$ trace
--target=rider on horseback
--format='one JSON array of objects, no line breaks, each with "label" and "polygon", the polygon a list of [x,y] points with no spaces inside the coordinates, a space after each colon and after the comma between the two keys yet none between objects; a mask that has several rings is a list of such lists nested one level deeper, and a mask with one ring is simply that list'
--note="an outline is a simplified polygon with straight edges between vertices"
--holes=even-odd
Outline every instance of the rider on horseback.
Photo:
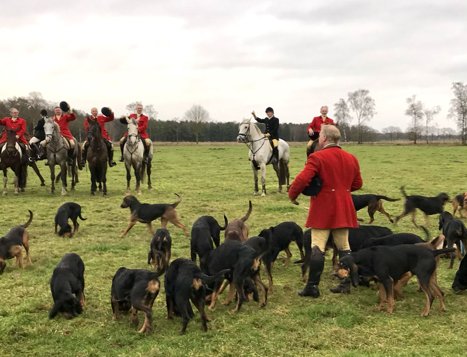
[{"label": "rider on horseback", "polygon": [[276,162],[279,162],[278,144],[279,144],[279,119],[274,116],[274,111],[271,107],[267,107],[265,111],[267,116],[265,119],[261,119],[256,116],[255,111],[251,112],[254,118],[257,122],[264,123],[266,126],[264,135],[267,136],[273,149],[272,156],[272,160],[276,159]]},{"label": "rider on horseback", "polygon": [[[75,145],[75,140],[69,128],[69,122],[75,120],[76,117],[72,110],[66,102],[61,102],[60,105],[54,108],[54,113],[53,120],[59,125],[61,135],[65,138],[69,145],[68,152],[68,161],[71,166],[73,164],[73,160]],[[62,112],[65,111],[65,114]],[[47,145],[47,141],[45,144]]]},{"label": "rider on horseback", "polygon": [[[98,115],[98,109],[94,107],[91,110],[91,116],[88,115],[84,122],[85,133],[87,133],[89,129],[89,124],[88,120],[92,121],[97,122],[101,130],[101,134],[107,147],[108,155],[109,166],[112,167],[117,164],[113,161],[113,149],[111,140],[109,135],[105,127],[105,123],[109,122],[114,120],[114,114],[110,108],[104,107],[101,109],[102,115]],[[88,146],[89,148],[89,143],[87,140],[83,143],[82,162],[82,166],[84,167],[86,161]]]},{"label": "rider on horseback", "polygon": [[[148,135],[146,131],[147,130],[149,118],[146,115],[142,114],[143,110],[143,105],[140,103],[137,103],[135,110],[137,111],[129,116],[130,119],[134,119],[138,125],[138,132],[143,142],[144,146],[144,156],[143,161],[144,159],[145,164],[149,164],[149,155],[150,149],[152,142]],[[127,140],[128,132],[125,132],[124,136],[120,139],[121,157],[120,161],[123,162],[124,160],[123,153],[125,144]]]},{"label": "rider on horseback", "polygon": [[321,126],[324,125],[335,125],[334,121],[331,118],[327,117],[328,110],[328,106],[322,106],[320,109],[320,116],[314,117],[312,121],[309,125],[307,129],[307,133],[310,138],[309,142],[307,144],[307,149],[310,149],[314,142],[314,141],[318,139],[321,130]]},{"label": "rider on horseback", "polygon": [[40,113],[41,117],[34,128],[34,135],[29,142],[34,159],[35,160],[39,160],[43,159],[45,154],[44,150],[45,142],[45,137],[46,139],[44,128],[45,120],[48,116],[47,109],[42,109]]},{"label": "rider on horseback", "polygon": [[2,119],[0,119],[0,125],[5,126],[5,130],[3,132],[0,138],[0,152],[7,140],[7,130],[11,130],[16,132],[16,138],[21,149],[23,157],[31,157],[30,153],[30,149],[27,141],[24,135],[26,132],[26,123],[25,119],[18,117],[19,113],[18,109],[14,108],[10,108],[10,113],[11,117],[5,117]]}]

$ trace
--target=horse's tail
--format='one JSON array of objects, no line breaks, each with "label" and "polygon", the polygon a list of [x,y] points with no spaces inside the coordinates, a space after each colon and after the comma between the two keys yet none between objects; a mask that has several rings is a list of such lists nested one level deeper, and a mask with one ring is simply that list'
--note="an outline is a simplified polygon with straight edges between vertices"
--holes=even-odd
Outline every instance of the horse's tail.
[{"label": "horse's tail", "polygon": [[282,159],[279,162],[279,176],[278,174],[279,183],[280,185],[284,185],[286,183],[286,179],[288,168],[288,166],[286,162]]},{"label": "horse's tail", "polygon": [[144,183],[146,167],[146,164],[144,160],[142,162],[140,175],[141,179],[141,183]]}]

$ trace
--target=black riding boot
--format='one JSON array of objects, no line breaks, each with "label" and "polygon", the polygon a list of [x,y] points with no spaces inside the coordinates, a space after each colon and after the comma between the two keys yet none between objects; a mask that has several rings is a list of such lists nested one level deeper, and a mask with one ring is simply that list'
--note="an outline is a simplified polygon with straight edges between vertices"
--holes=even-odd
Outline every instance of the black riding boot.
[{"label": "black riding boot", "polygon": [[121,155],[120,162],[124,162],[124,158],[123,151],[124,153],[124,148],[127,138],[126,138],[120,143]]},{"label": "black riding boot", "polygon": [[[341,282],[335,287],[329,290],[333,293],[346,293],[346,294],[350,293],[350,289],[351,281],[350,277],[348,277],[341,279]],[[339,259],[343,259],[342,258],[347,255],[350,255],[351,251],[349,250],[345,250],[347,251],[339,251]]]},{"label": "black riding boot", "polygon": [[320,292],[318,287],[320,280],[321,274],[324,268],[324,253],[315,245],[312,250],[309,269],[309,275],[308,280],[304,289],[297,293],[301,296],[309,296],[314,298],[318,298],[320,296]]},{"label": "black riding boot", "polygon": [[113,152],[112,143],[109,141],[105,141],[108,153],[108,157],[109,167],[113,167],[117,165],[116,164],[113,160]]},{"label": "black riding boot", "polygon": [[87,153],[89,145],[90,144],[86,141],[83,147],[81,161],[81,166],[84,167],[86,163],[87,157]]},{"label": "black riding boot", "polygon": [[272,153],[273,159],[275,159],[278,164],[279,162],[279,156],[278,147],[273,147],[273,151]]},{"label": "black riding boot", "polygon": [[29,161],[32,162],[40,159],[39,154],[39,150],[37,144],[38,143],[33,143],[35,144],[30,144],[31,153]]}]

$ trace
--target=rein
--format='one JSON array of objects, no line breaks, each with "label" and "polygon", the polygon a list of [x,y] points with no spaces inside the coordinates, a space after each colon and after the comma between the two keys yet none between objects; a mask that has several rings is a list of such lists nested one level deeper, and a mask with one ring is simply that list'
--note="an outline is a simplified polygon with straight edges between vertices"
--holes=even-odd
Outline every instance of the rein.
[{"label": "rein", "polygon": [[[245,140],[245,142],[244,142],[253,156],[253,160],[255,160],[255,156],[257,152],[259,152],[264,145],[265,141],[268,140],[266,136],[262,136],[264,137],[255,140]],[[248,129],[247,133],[239,133],[238,136],[241,136],[247,139],[250,133],[250,129],[251,123],[248,124]],[[254,144],[255,143],[260,141],[262,140],[263,141],[259,147],[256,151],[253,150]]]}]

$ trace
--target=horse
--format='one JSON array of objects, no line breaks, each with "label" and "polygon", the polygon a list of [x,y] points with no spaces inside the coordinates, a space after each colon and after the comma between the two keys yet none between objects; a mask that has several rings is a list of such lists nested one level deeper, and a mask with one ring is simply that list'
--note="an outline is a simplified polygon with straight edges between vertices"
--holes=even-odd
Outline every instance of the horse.
[{"label": "horse", "polygon": [[[254,175],[254,195],[258,195],[258,170],[261,170],[262,196],[266,196],[266,166],[271,163],[273,149],[272,148],[267,137],[262,133],[255,123],[251,122],[250,119],[244,119],[239,126],[239,132],[237,138],[237,142],[246,144],[249,149],[249,157]],[[290,151],[288,143],[280,138],[278,147],[279,155],[279,163],[275,162],[273,163],[273,167],[277,175],[279,183],[278,192],[282,192],[282,185],[286,184],[287,192],[289,188],[289,181],[290,177],[289,170],[289,166]]]},{"label": "horse", "polygon": [[86,157],[91,175],[91,194],[94,196],[97,188],[97,182],[99,185],[99,191],[102,191],[103,195],[107,194],[106,176],[107,170],[107,164],[108,154],[107,147],[102,136],[100,127],[97,122],[87,119],[89,125],[88,136],[89,148]]},{"label": "horse", "polygon": [[27,164],[25,163],[25,159],[16,138],[16,131],[8,129],[7,131],[7,140],[2,149],[0,155],[0,169],[3,170],[3,182],[4,184],[3,195],[7,195],[7,185],[8,181],[7,174],[7,169],[11,168],[15,175],[14,184],[15,188],[14,193],[24,192],[26,182]]},{"label": "horse", "polygon": [[[60,165],[60,173],[57,179],[61,178],[62,186],[61,195],[67,195],[67,188],[68,152],[68,144],[65,139],[60,133],[60,129],[57,123],[51,118],[47,118],[44,125],[44,129],[46,136],[46,141],[47,145],[46,150],[46,155],[51,175],[51,193],[55,193],[55,165]],[[78,182],[76,168],[76,158],[79,152],[78,145],[76,145],[75,152],[76,154],[73,160],[73,164],[69,165],[71,174],[71,188],[73,191],[77,182]]]},{"label": "horse", "polygon": [[[126,118],[122,118],[121,122],[126,122],[128,129],[128,136],[125,144],[123,153],[125,166],[127,175],[127,193],[131,192],[130,188],[131,174],[131,168],[133,168],[136,180],[136,185],[135,189],[137,194],[141,194],[140,184],[144,179],[144,172],[146,167],[143,162],[144,148],[144,144],[138,132],[138,127],[136,122],[134,119]],[[151,180],[151,166],[152,148],[149,154],[149,164],[147,165],[148,185],[148,189],[152,189]]]}]

